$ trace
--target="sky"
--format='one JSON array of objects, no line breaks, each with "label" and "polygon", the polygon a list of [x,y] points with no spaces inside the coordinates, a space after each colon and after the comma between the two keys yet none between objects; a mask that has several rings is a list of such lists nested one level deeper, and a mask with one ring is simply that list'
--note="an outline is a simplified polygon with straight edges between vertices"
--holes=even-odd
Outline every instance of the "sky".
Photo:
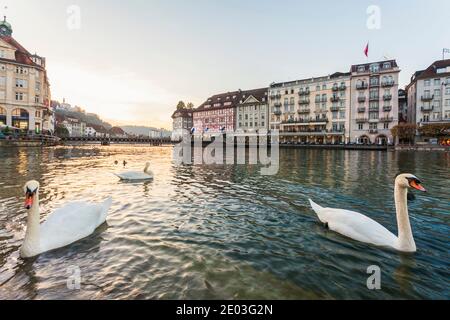
[{"label": "sky", "polygon": [[[53,99],[80,106],[115,124],[132,124],[170,128],[172,114],[179,100],[199,105],[209,96],[222,92],[267,87],[271,83],[331,74],[337,71],[348,72],[352,64],[395,58],[401,69],[400,86],[406,85],[414,71],[426,68],[433,62],[442,58],[442,48],[450,48],[450,27],[449,22],[450,0],[408,0],[384,1],[346,0],[339,1],[247,0],[43,0],[0,0],[0,11],[12,25],[14,38],[31,52],[46,57]],[[365,58],[363,50],[370,43],[369,59]]]}]

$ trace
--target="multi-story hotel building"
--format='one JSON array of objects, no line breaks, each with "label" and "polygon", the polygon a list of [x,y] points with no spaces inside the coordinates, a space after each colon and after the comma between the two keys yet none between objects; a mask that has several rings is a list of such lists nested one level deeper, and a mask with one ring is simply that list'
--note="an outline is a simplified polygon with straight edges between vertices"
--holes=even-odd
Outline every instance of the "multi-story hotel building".
[{"label": "multi-story hotel building", "polygon": [[226,93],[218,94],[211,97],[197,108],[193,112],[193,125],[196,135],[201,135],[205,133],[211,134],[218,133],[234,132],[236,125],[236,107],[241,103],[242,95],[242,91],[235,91]]},{"label": "multi-story hotel building", "polygon": [[430,66],[426,70],[418,71],[412,76],[410,84],[407,86],[408,106],[408,122],[421,125],[433,123],[446,123],[450,122],[450,59],[444,60],[436,61]]},{"label": "multi-story hotel building", "polygon": [[236,113],[236,130],[244,132],[258,132],[261,130],[268,130],[268,115],[269,117],[268,108],[268,88],[261,88],[263,89],[258,89],[241,92],[241,99],[237,106]]},{"label": "multi-story hotel building", "polygon": [[5,18],[0,24],[0,125],[15,127],[28,131],[38,132],[45,131],[54,132],[54,123],[53,112],[50,106],[50,87],[47,75],[45,58],[30,53],[12,37],[12,28]]},{"label": "multi-story hotel building", "polygon": [[280,130],[280,142],[305,143],[343,143],[349,141],[348,121],[350,114],[350,73],[334,73],[333,75],[315,78],[272,84],[269,89],[270,130]]},{"label": "multi-story hotel building", "polygon": [[186,132],[190,132],[193,126],[193,110],[189,109],[179,109],[181,110],[176,110],[172,116],[173,122],[173,129],[171,137],[172,141],[181,141],[183,137],[183,133]]},{"label": "multi-story hotel building", "polygon": [[351,66],[351,102],[350,135],[351,142],[356,143],[367,143],[386,144],[394,142],[392,137],[391,130],[394,126],[398,124],[398,83],[400,70],[395,60],[384,61],[355,65]]}]

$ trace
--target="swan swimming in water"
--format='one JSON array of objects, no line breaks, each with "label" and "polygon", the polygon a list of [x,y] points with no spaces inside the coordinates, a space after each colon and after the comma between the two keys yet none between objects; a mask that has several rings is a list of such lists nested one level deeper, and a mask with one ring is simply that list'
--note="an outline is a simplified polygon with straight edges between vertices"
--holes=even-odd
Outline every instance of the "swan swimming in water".
[{"label": "swan swimming in water", "polygon": [[396,211],[398,226],[398,237],[393,234],[380,224],[364,215],[356,212],[340,209],[324,208],[309,200],[313,209],[318,216],[321,222],[327,225],[329,229],[348,237],[361,242],[372,244],[378,246],[389,247],[402,252],[416,252],[416,245],[414,240],[409,218],[407,200],[409,187],[423,192],[427,192],[418,178],[411,174],[400,174],[395,181],[395,197]]},{"label": "swan swimming in water", "polygon": [[21,258],[28,258],[36,256],[42,253],[66,246],[89,236],[101,225],[105,222],[108,211],[112,203],[112,199],[108,198],[102,204],[96,204],[78,201],[69,203],[53,212],[44,223],[40,224],[39,195],[39,190],[40,184],[36,181],[30,181],[24,186],[25,198],[25,207],[28,211],[26,235],[20,251]]},{"label": "swan swimming in water", "polygon": [[153,179],[153,175],[152,171],[149,170],[150,163],[148,161],[143,171],[131,171],[119,173],[114,174],[122,180],[130,181],[135,180],[149,180]]}]

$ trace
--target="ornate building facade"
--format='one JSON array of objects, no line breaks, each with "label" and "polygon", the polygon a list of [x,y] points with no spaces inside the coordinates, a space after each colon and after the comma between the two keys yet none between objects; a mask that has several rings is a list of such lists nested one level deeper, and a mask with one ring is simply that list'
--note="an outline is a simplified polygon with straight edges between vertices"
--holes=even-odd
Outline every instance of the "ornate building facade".
[{"label": "ornate building facade", "polygon": [[4,126],[15,127],[26,131],[38,133],[43,132],[54,132],[54,118],[52,109],[50,103],[51,99],[50,86],[46,70],[46,62],[45,58],[29,52],[12,37],[13,30],[11,26],[5,19],[0,24],[0,125]]},{"label": "ornate building facade", "polygon": [[348,122],[350,110],[350,73],[335,73],[333,75],[281,83],[273,83],[269,88],[270,130],[280,130],[280,138],[282,142],[293,143],[311,143],[315,144],[332,143],[343,143],[349,140]]},{"label": "ornate building facade", "polygon": [[395,60],[387,60],[378,62],[355,65],[351,66],[351,98],[352,104],[350,124],[350,139],[352,143],[377,144],[392,144],[394,141],[391,133],[391,129],[398,124],[399,113],[398,102],[399,76],[400,70]]}]

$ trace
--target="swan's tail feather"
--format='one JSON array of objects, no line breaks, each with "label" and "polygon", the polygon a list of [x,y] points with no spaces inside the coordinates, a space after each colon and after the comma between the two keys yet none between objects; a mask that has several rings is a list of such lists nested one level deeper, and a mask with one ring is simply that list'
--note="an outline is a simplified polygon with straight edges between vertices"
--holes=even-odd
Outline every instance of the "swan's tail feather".
[{"label": "swan's tail feather", "polygon": [[324,208],[317,204],[313,201],[310,198],[309,201],[313,210],[314,210],[317,215],[319,219],[322,223],[326,223],[327,222],[323,214],[323,210]]},{"label": "swan's tail feather", "polygon": [[309,200],[310,204],[313,210],[317,213],[319,213],[323,208],[310,199]]}]

